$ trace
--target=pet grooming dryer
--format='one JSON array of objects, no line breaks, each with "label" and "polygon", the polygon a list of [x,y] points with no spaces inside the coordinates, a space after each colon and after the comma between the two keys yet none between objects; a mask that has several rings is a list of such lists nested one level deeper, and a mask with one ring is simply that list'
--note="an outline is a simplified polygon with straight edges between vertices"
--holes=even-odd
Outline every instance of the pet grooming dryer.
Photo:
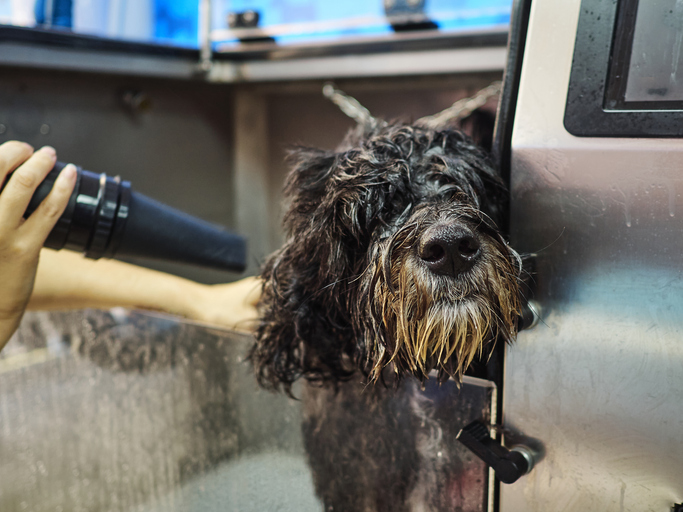
[{"label": "pet grooming dryer", "polygon": [[[144,258],[191,264],[221,270],[243,271],[246,265],[246,243],[245,238],[156,201],[132,190],[130,182],[102,174],[96,174],[78,167],[77,182],[66,209],[46,240],[45,247],[59,250],[64,248],[81,252],[88,258]],[[66,164],[59,161],[37,189],[25,213],[26,218],[32,213],[49,193],[59,173]]]}]

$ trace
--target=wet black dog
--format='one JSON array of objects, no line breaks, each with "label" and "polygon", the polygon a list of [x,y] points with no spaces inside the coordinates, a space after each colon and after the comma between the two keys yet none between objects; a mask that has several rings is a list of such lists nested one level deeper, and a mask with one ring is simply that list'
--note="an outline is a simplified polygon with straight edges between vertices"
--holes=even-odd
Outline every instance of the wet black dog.
[{"label": "wet black dog", "polygon": [[[260,384],[268,388],[290,391],[292,383],[302,377],[310,383],[304,395],[306,420],[304,430],[317,488],[328,510],[454,510],[453,505],[465,506],[461,491],[456,492],[447,474],[462,465],[447,453],[442,426],[430,420],[430,401],[419,397],[419,385],[433,371],[439,381],[458,380],[475,357],[489,352],[496,340],[511,341],[515,335],[520,306],[519,289],[520,259],[497,229],[506,201],[505,187],[484,153],[459,131],[430,129],[413,124],[379,124],[357,136],[351,136],[336,152],[301,148],[292,154],[293,168],[286,185],[286,195],[291,202],[283,223],[288,237],[283,247],[269,258],[263,272],[262,319],[251,356]],[[390,386],[370,385],[380,379]]]}]

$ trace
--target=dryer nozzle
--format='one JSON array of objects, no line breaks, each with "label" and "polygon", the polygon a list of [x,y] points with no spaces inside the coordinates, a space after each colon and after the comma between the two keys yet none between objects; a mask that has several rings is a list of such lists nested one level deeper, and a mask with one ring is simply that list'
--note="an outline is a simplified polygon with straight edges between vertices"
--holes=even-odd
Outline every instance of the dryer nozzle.
[{"label": "dryer nozzle", "polygon": [[[195,265],[221,270],[243,271],[246,266],[246,242],[244,238],[131,190],[130,182],[77,168],[78,172],[76,185],[65,211],[48,237],[44,246],[58,250],[64,248],[82,252],[89,258],[97,259],[101,257],[117,258],[130,257],[154,259]],[[37,189],[24,216],[29,216],[49,193],[60,171],[66,164],[58,162]]]}]

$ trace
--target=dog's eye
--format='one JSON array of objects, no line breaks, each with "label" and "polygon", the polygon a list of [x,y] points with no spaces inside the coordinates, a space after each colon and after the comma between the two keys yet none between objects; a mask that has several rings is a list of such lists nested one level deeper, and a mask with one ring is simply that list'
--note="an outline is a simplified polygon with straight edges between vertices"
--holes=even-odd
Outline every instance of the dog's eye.
[{"label": "dog's eye", "polygon": [[411,211],[413,206],[412,203],[409,203],[400,214],[397,219],[398,224],[399,223],[404,224],[410,216]]},{"label": "dog's eye", "polygon": [[441,197],[451,199],[458,195],[461,195],[463,192],[461,187],[452,182],[445,181],[438,185],[437,194]]},{"label": "dog's eye", "polygon": [[430,182],[432,189],[432,193],[437,197],[444,200],[449,200],[468,201],[473,191],[466,183],[456,181],[454,177],[441,173],[437,174],[435,173],[432,180]]},{"label": "dog's eye", "polygon": [[433,172],[428,177],[428,181],[436,190],[440,192],[449,190],[456,186],[453,177],[447,175],[441,172]]}]

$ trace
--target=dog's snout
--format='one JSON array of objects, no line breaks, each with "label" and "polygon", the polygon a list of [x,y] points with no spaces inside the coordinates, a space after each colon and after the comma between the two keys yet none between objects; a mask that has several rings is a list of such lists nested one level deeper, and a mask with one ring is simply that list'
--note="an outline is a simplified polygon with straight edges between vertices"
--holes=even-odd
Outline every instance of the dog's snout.
[{"label": "dog's snout", "polygon": [[433,273],[454,277],[467,271],[475,264],[481,252],[481,245],[475,234],[469,229],[460,225],[437,225],[427,230],[421,239],[418,249],[418,255]]}]

